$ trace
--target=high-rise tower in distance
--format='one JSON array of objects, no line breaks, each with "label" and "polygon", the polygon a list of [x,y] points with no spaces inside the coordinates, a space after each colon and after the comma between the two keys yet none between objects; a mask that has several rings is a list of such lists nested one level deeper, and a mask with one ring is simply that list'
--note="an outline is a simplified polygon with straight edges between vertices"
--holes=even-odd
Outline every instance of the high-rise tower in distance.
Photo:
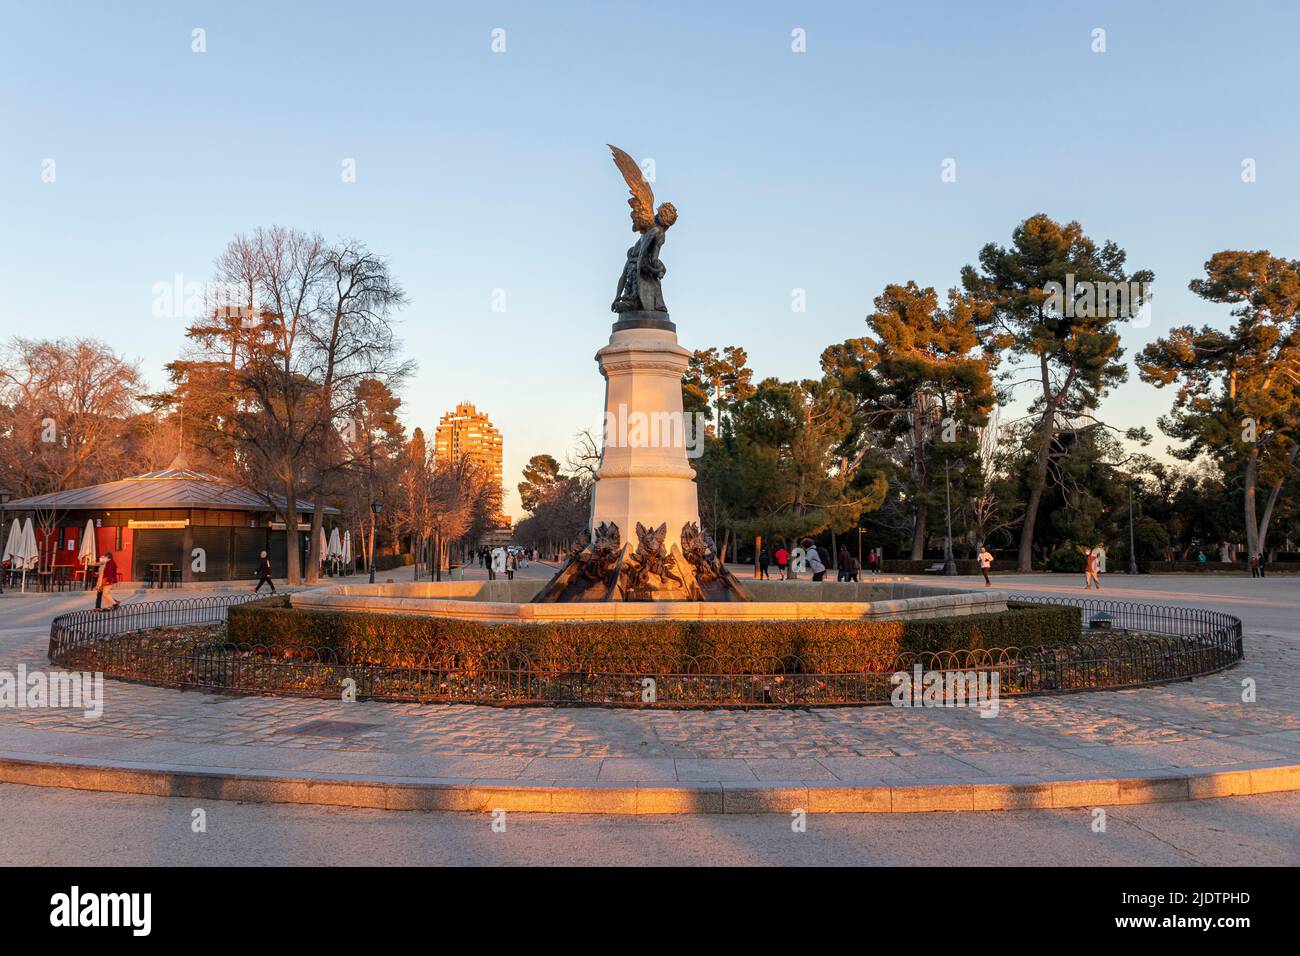
[{"label": "high-rise tower in distance", "polygon": [[503,466],[503,440],[501,434],[486,415],[469,402],[461,402],[451,411],[442,416],[435,432],[434,455],[437,462],[453,462],[467,458],[485,475],[498,486],[502,486]]}]

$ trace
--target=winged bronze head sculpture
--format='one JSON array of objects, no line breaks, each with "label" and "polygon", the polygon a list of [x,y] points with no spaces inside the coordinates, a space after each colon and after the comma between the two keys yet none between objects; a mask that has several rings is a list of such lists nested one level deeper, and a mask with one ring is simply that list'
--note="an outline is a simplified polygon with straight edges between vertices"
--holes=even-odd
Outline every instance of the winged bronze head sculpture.
[{"label": "winged bronze head sculpture", "polygon": [[637,311],[667,313],[660,284],[667,270],[658,257],[668,230],[677,220],[677,211],[671,203],[663,203],[655,210],[653,191],[634,159],[621,149],[608,144],[615,162],[630,191],[629,203],[633,231],[641,236],[629,250],[611,310],[617,313]]}]

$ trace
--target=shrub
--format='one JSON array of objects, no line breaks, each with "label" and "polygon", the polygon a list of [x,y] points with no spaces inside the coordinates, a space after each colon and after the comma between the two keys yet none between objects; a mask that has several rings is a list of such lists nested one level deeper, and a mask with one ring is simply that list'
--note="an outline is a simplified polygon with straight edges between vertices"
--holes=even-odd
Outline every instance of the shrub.
[{"label": "shrub", "polygon": [[412,615],[372,614],[293,608],[283,596],[231,607],[227,634],[234,643],[271,646],[302,651],[324,649],[343,663],[417,666],[427,662],[440,666],[492,668],[526,656],[535,666],[548,669],[622,669],[639,672],[683,670],[693,658],[703,667],[737,671],[810,670],[818,673],[891,669],[901,653],[1034,646],[1078,641],[1080,634],[1080,611],[1072,607],[1011,603],[1007,613],[905,621],[679,621],[536,623],[500,624]]},{"label": "shrub", "polygon": [[375,567],[377,572],[393,570],[394,569],[412,565],[415,559],[411,553],[404,553],[399,555],[377,555],[375,558]]},{"label": "shrub", "polygon": [[1076,572],[1082,574],[1084,565],[1084,557],[1074,543],[1067,543],[1054,551],[1047,560],[1047,569],[1052,572],[1065,573]]}]

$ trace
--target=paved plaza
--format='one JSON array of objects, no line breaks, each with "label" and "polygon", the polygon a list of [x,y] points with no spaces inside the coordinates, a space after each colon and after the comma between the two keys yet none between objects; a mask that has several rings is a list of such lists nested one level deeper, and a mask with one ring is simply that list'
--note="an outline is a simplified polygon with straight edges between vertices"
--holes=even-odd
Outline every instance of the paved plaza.
[{"label": "paved plaza", "polygon": [[[71,710],[0,709],[0,751],[9,758],[84,765],[282,775],[314,780],[477,782],[481,785],[708,788],[964,786],[1000,782],[1043,783],[1285,768],[1300,764],[1300,577],[1278,575],[1261,581],[1242,576],[1145,576],[1132,580],[1116,575],[1105,578],[1107,599],[1209,607],[1239,615],[1246,625],[1246,662],[1231,670],[1203,679],[1152,688],[1002,700],[997,717],[983,718],[970,709],[827,708],[804,710],[637,711],[595,708],[503,708],[468,705],[417,705],[218,695],[107,681],[103,716],[93,720]],[[0,669],[45,669],[49,619],[87,601],[85,594],[5,597],[0,605]],[[1074,578],[1056,575],[999,576],[996,586],[1019,593],[1082,594]],[[175,599],[176,592],[140,592],[126,600]],[[1256,681],[1257,701],[1242,703],[1243,680]],[[523,574],[547,576],[551,569],[536,564]]]},{"label": "paved plaza", "polygon": [[[1300,794],[1293,793],[1107,808],[1105,831],[1097,831],[1092,810],[1027,810],[1008,813],[836,814],[808,816],[804,832],[796,832],[787,814],[624,816],[509,813],[502,830],[489,815],[458,813],[413,813],[320,806],[257,804],[50,789],[0,784],[0,865],[230,866],[243,865],[344,866],[486,865],[725,866],[842,865],[967,867],[1026,866],[1300,866]],[[193,811],[201,807],[206,815],[206,832],[193,832]]]}]

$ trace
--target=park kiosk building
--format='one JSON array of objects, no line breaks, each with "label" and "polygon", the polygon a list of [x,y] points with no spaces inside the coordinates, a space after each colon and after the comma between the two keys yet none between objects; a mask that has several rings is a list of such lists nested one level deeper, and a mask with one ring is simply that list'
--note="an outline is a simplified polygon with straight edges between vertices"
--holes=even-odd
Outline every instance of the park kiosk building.
[{"label": "park kiosk building", "polygon": [[[288,545],[296,546],[305,559],[313,502],[298,500],[299,528],[290,536],[284,524],[285,497],[259,493],[237,483],[191,469],[180,454],[168,468],[131,478],[9,501],[5,512],[12,518],[26,512],[34,515],[42,567],[77,566],[81,540],[89,520],[94,526],[96,554],[113,551],[122,577],[138,581],[147,578],[151,564],[170,563],[180,574],[181,582],[250,579],[255,575],[261,550],[267,550],[275,577],[286,576]],[[337,508],[326,507],[326,516],[341,514]]]}]

